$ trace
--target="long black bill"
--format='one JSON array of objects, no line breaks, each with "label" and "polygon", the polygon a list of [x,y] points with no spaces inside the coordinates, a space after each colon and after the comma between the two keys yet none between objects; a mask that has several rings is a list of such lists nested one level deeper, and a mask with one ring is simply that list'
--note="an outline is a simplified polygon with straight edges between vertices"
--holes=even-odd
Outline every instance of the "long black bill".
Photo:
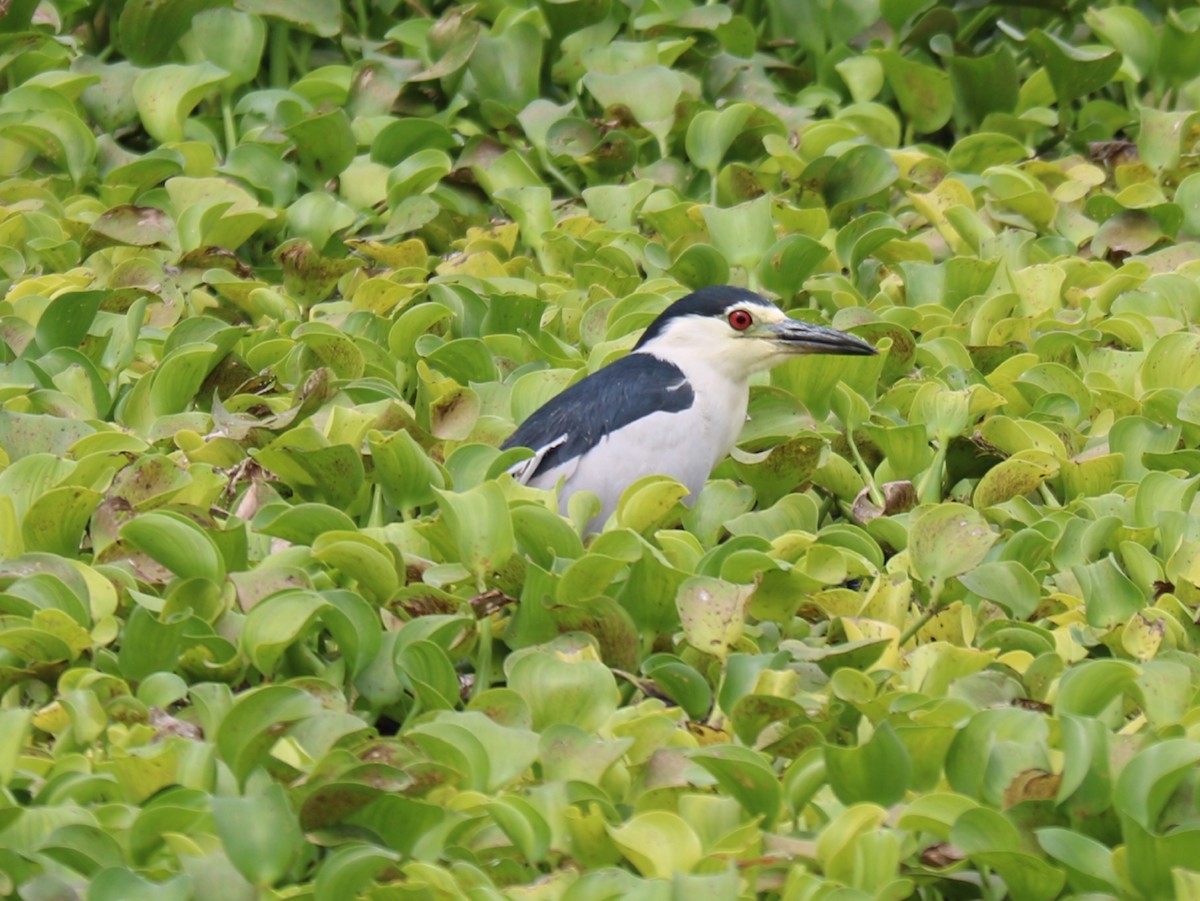
[{"label": "long black bill", "polygon": [[769,326],[774,340],[796,354],[823,354],[874,355],[878,352],[870,344],[855,336],[831,328],[789,319]]}]

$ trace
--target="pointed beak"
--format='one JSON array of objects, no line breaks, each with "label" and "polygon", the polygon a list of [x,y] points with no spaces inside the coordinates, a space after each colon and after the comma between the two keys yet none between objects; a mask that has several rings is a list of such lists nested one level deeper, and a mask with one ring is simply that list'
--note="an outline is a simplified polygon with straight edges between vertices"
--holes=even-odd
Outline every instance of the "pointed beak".
[{"label": "pointed beak", "polygon": [[766,337],[787,352],[797,354],[875,355],[877,351],[868,343],[857,337],[831,328],[789,319],[768,325]]}]

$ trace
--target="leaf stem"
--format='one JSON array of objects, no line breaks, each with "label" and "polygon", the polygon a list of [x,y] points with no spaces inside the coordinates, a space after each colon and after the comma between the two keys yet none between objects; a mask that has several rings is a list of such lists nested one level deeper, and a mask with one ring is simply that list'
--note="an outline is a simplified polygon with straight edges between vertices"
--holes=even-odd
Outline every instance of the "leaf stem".
[{"label": "leaf stem", "polygon": [[897,646],[901,648],[911,639],[940,612],[940,607],[930,606],[917,621],[908,627],[901,635]]},{"label": "leaf stem", "polygon": [[1038,485],[1039,494],[1047,507],[1056,508],[1061,508],[1061,504],[1044,482]]},{"label": "leaf stem", "polygon": [[902,633],[897,646],[901,648],[910,640],[941,611],[940,596],[942,586],[941,582],[931,579],[927,585],[929,596],[924,613]]},{"label": "leaf stem", "polygon": [[231,95],[227,92],[222,92],[221,99],[221,108],[226,149],[226,161],[237,145],[237,135]]},{"label": "leaf stem", "polygon": [[272,88],[282,89],[288,87],[289,61],[288,57],[290,29],[287,25],[281,22],[276,22],[270,27],[269,46],[269,81]]},{"label": "leaf stem", "polygon": [[917,490],[918,502],[923,503],[934,503],[941,500],[941,493],[939,490],[936,496],[930,497],[929,495],[935,483],[940,487],[947,451],[947,443],[939,441],[939,445],[934,460],[922,477]]},{"label": "leaf stem", "polygon": [[490,687],[492,675],[492,633],[490,616],[484,616],[478,622],[478,635],[479,647],[474,684],[471,693],[473,699]]},{"label": "leaf stem", "polygon": [[847,433],[848,442],[857,467],[867,485],[870,498],[882,511],[886,506],[886,500],[877,485],[873,474],[862,457],[855,441],[853,427],[847,426]]},{"label": "leaf stem", "polygon": [[581,193],[579,189],[567,176],[563,171],[552,162],[548,152],[540,151],[540,156],[542,165],[546,172],[562,185],[573,197],[579,197]]}]

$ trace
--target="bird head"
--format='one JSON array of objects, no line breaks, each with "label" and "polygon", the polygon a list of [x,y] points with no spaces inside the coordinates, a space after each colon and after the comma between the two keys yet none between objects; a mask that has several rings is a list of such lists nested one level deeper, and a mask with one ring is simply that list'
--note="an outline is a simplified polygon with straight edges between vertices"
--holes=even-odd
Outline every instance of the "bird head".
[{"label": "bird head", "polygon": [[852,335],[827,327],[806,323],[789,317],[771,302],[749,290],[723,286],[715,286],[699,290],[673,303],[656,318],[642,335],[634,350],[651,353],[685,367],[690,362],[699,360],[724,370],[732,377],[743,378],[754,372],[769,368],[792,356],[807,354],[873,355],[877,352],[871,345]]}]

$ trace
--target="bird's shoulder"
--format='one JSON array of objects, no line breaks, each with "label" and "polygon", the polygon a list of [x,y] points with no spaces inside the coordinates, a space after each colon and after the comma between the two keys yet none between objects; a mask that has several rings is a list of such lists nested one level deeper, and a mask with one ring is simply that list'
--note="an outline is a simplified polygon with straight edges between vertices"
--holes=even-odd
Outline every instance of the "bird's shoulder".
[{"label": "bird's shoulder", "polygon": [[682,370],[674,364],[648,353],[637,352],[626,355],[569,387],[534,412],[503,444],[503,448],[528,447],[535,451],[535,457],[523,463],[522,482],[585,453],[607,435],[656,412],[680,412],[691,407],[694,401],[694,393]]}]

